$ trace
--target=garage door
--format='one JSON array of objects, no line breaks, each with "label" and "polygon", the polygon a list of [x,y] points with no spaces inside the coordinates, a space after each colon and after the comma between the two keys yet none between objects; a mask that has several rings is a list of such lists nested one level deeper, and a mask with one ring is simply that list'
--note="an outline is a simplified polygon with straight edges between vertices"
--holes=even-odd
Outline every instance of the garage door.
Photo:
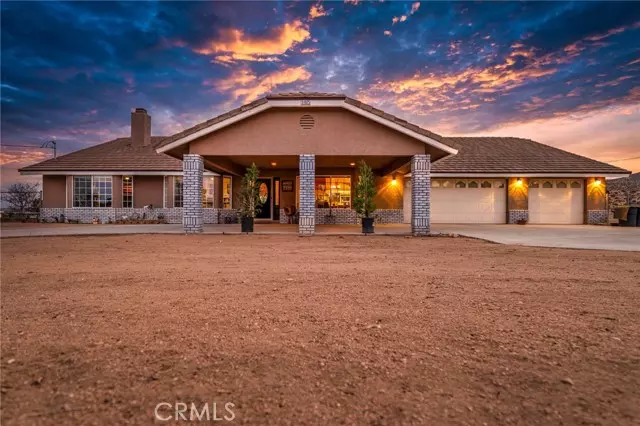
[{"label": "garage door", "polygon": [[531,180],[529,187],[529,222],[537,224],[583,224],[584,202],[583,184],[582,180],[563,180],[541,179],[539,180]]},{"label": "garage door", "polygon": [[[504,180],[444,179],[433,179],[431,183],[431,223],[506,223],[506,193]],[[411,209],[411,188],[409,183],[405,189],[404,210],[406,223],[410,223]]]}]

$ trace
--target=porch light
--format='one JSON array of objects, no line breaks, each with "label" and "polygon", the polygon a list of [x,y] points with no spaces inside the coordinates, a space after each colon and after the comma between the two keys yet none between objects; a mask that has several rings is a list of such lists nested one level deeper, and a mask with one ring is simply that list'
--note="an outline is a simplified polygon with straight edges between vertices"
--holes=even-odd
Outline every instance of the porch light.
[{"label": "porch light", "polygon": [[396,185],[397,184],[397,180],[395,176],[393,176],[392,179],[391,183],[392,185]]},{"label": "porch light", "polygon": [[276,165],[277,167],[277,163],[275,162],[271,162],[271,164],[270,162],[271,166],[275,167]]},{"label": "porch light", "polygon": [[601,181],[600,179],[596,179],[594,182],[595,186],[599,186],[601,185]]},{"label": "porch light", "polygon": [[522,179],[520,178],[518,178],[516,182],[517,187],[518,186],[522,186]]},{"label": "porch light", "polygon": [[350,164],[349,162],[350,166],[354,166],[357,164],[355,162],[351,162]]}]

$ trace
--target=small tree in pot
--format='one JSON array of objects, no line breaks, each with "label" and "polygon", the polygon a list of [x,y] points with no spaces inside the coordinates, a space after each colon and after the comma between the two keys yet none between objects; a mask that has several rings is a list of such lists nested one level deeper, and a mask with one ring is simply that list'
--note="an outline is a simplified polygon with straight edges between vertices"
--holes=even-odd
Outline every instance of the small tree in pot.
[{"label": "small tree in pot", "polygon": [[374,233],[374,221],[373,214],[376,210],[376,206],[373,200],[376,194],[374,176],[371,168],[362,160],[359,164],[359,179],[355,189],[354,208],[361,217],[362,223],[362,233]]},{"label": "small tree in pot", "polygon": [[259,170],[253,162],[251,167],[247,168],[246,172],[242,180],[240,195],[240,206],[239,213],[241,224],[241,232],[253,232],[255,216],[260,212],[263,204],[260,199],[258,178],[259,174]]}]

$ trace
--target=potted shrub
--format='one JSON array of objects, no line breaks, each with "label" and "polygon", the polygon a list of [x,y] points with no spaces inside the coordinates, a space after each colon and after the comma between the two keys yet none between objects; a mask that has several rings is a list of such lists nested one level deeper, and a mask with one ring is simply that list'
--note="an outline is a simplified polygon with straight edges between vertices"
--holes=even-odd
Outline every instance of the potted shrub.
[{"label": "potted shrub", "polygon": [[371,168],[362,160],[359,164],[359,179],[355,189],[355,195],[353,204],[357,214],[361,216],[362,226],[362,232],[366,234],[374,232],[374,220],[373,213],[375,212],[376,208],[374,201],[373,201],[376,194],[374,176]]},{"label": "potted shrub", "polygon": [[258,183],[259,170],[253,162],[251,167],[247,168],[246,172],[242,180],[240,195],[240,205],[239,212],[242,232],[253,232],[255,216],[260,212],[262,205],[259,194],[259,181]]}]

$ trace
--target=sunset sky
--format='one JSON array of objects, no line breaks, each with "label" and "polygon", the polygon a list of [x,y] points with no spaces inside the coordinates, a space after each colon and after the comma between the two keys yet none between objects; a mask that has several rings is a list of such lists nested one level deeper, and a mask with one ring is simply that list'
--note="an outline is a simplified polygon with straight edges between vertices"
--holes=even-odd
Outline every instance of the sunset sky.
[{"label": "sunset sky", "polygon": [[354,0],[342,2],[124,2],[1,2],[1,25],[1,160],[3,186],[18,180],[17,168],[51,157],[50,150],[9,147],[16,144],[38,146],[55,135],[61,154],[129,134],[129,114],[132,107],[144,107],[152,114],[153,135],[169,135],[271,92],[298,91],[342,92],[443,135],[502,135],[526,137],[635,171],[640,171],[640,159],[616,161],[640,155],[640,2],[549,2],[529,3],[367,2]]}]

